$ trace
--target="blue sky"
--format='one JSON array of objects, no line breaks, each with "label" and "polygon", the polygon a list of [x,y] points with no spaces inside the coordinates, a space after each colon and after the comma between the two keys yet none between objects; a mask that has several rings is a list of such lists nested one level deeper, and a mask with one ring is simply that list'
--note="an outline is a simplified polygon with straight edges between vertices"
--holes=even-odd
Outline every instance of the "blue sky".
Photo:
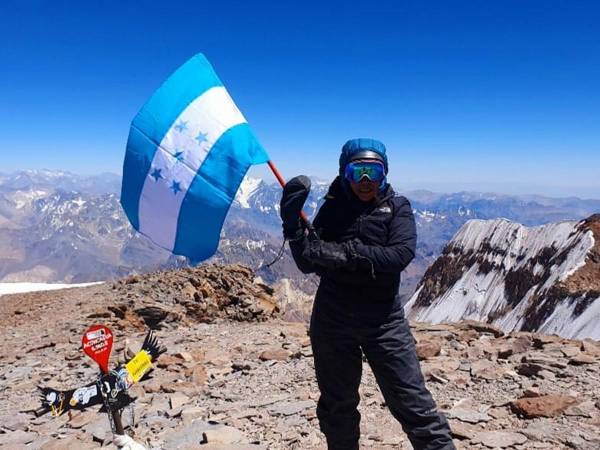
[{"label": "blue sky", "polygon": [[[304,173],[329,178],[336,173],[339,148],[349,137],[377,137],[388,146],[392,180],[400,189],[415,188],[452,191],[463,189],[600,197],[600,29],[597,25],[600,9],[596,1],[534,1],[326,2],[219,2],[219,6],[200,2],[58,1],[4,0],[0,5],[0,130],[3,140],[0,150],[0,172],[29,168],[59,168],[81,173],[120,172],[130,121],[144,102],[173,70],[198,51],[206,55],[271,156],[286,177]],[[252,173],[269,177],[261,167]]]}]

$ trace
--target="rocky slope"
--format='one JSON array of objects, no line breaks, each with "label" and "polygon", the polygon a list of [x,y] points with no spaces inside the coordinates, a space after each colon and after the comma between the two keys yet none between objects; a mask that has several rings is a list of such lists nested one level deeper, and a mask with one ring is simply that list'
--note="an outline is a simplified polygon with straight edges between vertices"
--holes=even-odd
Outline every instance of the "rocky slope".
[{"label": "rocky slope", "polygon": [[[93,409],[53,418],[48,415],[37,417],[32,412],[38,408],[36,385],[71,388],[93,379],[98,370],[79,348],[82,333],[93,323],[106,323],[115,334],[112,364],[139,349],[147,326],[152,325],[168,352],[160,357],[153,378],[131,388],[136,399],[130,431],[150,449],[325,449],[314,412],[318,394],[313,371],[311,349],[306,324],[281,321],[273,300],[274,293],[245,268],[206,265],[194,270],[163,272],[84,288],[0,296],[0,448],[15,449],[113,448],[106,417]],[[441,409],[448,415],[458,449],[571,449],[590,450],[600,448],[600,343],[590,340],[578,341],[526,332],[506,334],[494,326],[468,321],[450,325],[412,324],[425,377]],[[391,418],[366,362],[361,390],[362,448],[411,448],[398,424]]]},{"label": "rocky slope", "polygon": [[465,224],[443,251],[441,255],[425,274],[416,291],[406,306],[410,318],[435,323],[465,319],[473,319],[496,324],[504,330],[538,331],[559,334],[566,337],[588,337],[600,339],[600,214],[579,222],[567,221],[529,228],[506,220],[485,221],[475,220]]}]

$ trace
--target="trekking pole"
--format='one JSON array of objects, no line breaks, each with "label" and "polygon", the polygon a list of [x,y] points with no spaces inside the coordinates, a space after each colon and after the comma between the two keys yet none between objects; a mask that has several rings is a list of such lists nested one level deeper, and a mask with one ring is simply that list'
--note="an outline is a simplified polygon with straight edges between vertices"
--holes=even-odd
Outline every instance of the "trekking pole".
[{"label": "trekking pole", "polygon": [[[274,164],[270,159],[267,163],[278,181],[282,188],[285,187],[286,182]],[[311,235],[317,236],[312,224],[308,218],[304,211],[300,211],[300,216],[305,223]]]}]

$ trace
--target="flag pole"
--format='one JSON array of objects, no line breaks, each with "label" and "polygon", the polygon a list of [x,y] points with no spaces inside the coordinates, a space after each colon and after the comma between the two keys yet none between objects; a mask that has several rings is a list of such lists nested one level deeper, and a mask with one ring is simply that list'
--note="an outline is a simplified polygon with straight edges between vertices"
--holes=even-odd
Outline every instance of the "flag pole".
[{"label": "flag pole", "polygon": [[[282,176],[277,168],[271,160],[270,159],[267,163],[282,188],[285,186],[286,182],[284,178]],[[313,231],[313,229],[312,225],[304,211],[301,211],[300,214],[301,217],[311,232]]]}]

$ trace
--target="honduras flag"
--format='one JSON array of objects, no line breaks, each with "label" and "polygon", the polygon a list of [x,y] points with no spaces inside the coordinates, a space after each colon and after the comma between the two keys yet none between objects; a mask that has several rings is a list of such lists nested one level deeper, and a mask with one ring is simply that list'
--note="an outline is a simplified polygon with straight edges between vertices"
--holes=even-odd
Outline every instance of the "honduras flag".
[{"label": "honduras flag", "polygon": [[240,184],[250,166],[266,162],[269,158],[208,61],[202,54],[197,54],[174,72],[152,96],[133,119],[128,139],[123,169],[121,203],[132,226],[158,245],[176,254],[184,255],[197,262],[210,257],[216,251],[223,222]]}]

